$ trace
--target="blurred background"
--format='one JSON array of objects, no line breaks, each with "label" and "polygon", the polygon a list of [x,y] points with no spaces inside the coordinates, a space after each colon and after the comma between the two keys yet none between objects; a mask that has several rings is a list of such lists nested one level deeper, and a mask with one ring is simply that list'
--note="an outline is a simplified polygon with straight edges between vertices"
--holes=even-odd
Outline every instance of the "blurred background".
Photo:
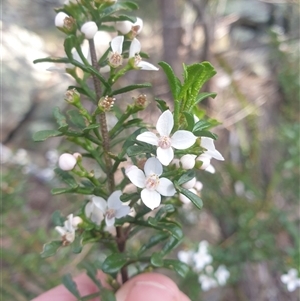
[{"label": "blurred background", "polygon": [[[212,162],[216,170],[215,174],[200,172],[197,178],[204,184],[201,191],[204,207],[200,213],[188,207],[181,215],[186,235],[182,248],[188,249],[192,242],[209,241],[214,264],[226,266],[230,273],[226,286],[211,289],[206,292],[200,292],[200,284],[189,280],[176,278],[182,289],[190,295],[192,300],[215,301],[290,301],[299,300],[299,288],[290,293],[279,278],[293,268],[299,269],[299,222],[300,170],[299,93],[300,89],[299,64],[299,3],[295,0],[156,0],[146,1],[138,0],[140,9],[136,14],[144,20],[144,28],[139,37],[142,43],[142,50],[149,53],[151,64],[164,60],[173,66],[177,75],[181,76],[183,63],[189,64],[209,60],[217,70],[217,74],[202,90],[208,92],[217,92],[217,97],[201,103],[208,115],[221,123],[215,130],[219,137],[215,145],[225,158],[224,162]],[[1,157],[2,173],[1,182],[2,208],[1,213],[2,265],[2,292],[3,300],[23,301],[28,300],[59,283],[63,273],[77,273],[77,266],[92,250],[88,245],[80,255],[72,255],[68,249],[61,249],[56,256],[42,260],[39,254],[44,243],[59,237],[51,223],[51,215],[57,208],[67,215],[75,206],[75,201],[67,196],[51,196],[50,189],[60,185],[53,172],[59,154],[68,150],[68,143],[56,138],[50,139],[42,143],[33,143],[32,134],[39,130],[56,128],[51,109],[55,106],[65,109],[63,97],[67,86],[73,81],[65,74],[46,71],[50,64],[32,64],[33,59],[49,56],[64,56],[62,44],[64,36],[54,26],[55,13],[53,9],[62,5],[64,1],[54,0],[4,0],[2,4],[2,80]],[[146,92],[150,99],[156,97],[170,101],[170,95],[163,71],[155,72],[133,72],[124,80],[137,82],[150,81],[154,88]],[[158,110],[153,102],[148,109],[149,118],[155,121]]]}]

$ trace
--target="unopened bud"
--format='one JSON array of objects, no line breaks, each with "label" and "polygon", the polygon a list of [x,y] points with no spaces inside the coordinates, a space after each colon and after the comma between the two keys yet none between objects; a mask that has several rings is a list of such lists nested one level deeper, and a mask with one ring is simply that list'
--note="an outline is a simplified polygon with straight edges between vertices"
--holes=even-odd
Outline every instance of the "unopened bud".
[{"label": "unopened bud", "polygon": [[77,216],[75,216],[74,218],[73,216],[72,222],[72,226],[76,229],[79,227],[77,226],[83,222],[83,221],[81,217]]},{"label": "unopened bud", "polygon": [[58,164],[60,168],[61,169],[65,171],[69,171],[73,169],[75,166],[77,162],[76,158],[71,154],[67,153],[64,153],[59,157]]},{"label": "unopened bud", "polygon": [[91,21],[83,24],[81,28],[81,32],[84,34],[86,39],[93,39],[98,30],[97,24],[95,22]]},{"label": "unopened bud", "polygon": [[118,31],[124,35],[128,34],[131,30],[133,25],[133,23],[127,20],[123,21],[120,21],[116,22],[115,26]]},{"label": "unopened bud", "polygon": [[99,108],[106,112],[110,110],[113,106],[116,99],[113,97],[112,97],[107,96],[103,97],[99,100],[98,105]]},{"label": "unopened bud", "polygon": [[204,170],[210,165],[211,157],[204,154],[200,155],[198,158],[197,156],[197,161],[201,161],[202,163],[201,167],[199,168],[203,170]]},{"label": "unopened bud", "polygon": [[120,21],[116,22],[115,26],[118,31],[124,35],[129,35],[127,36],[131,39],[135,38],[142,30],[143,28],[143,21],[142,19],[137,17],[137,21],[134,23],[131,22],[127,20],[123,21]]},{"label": "unopened bud", "polygon": [[73,154],[74,158],[78,161],[79,160],[81,160],[82,156],[80,153],[76,152],[74,153]]},{"label": "unopened bud", "polygon": [[187,170],[190,169],[194,168],[195,164],[196,155],[187,154],[183,156],[182,156],[180,160],[181,164],[182,164],[182,168]]},{"label": "unopened bud", "polygon": [[73,89],[67,90],[65,94],[65,98],[64,96],[65,101],[71,104],[76,104],[80,103],[80,95],[76,89],[74,87]]},{"label": "unopened bud", "polygon": [[64,26],[64,22],[65,18],[66,18],[70,17],[65,13],[63,12],[59,12],[56,16],[55,19],[55,25],[56,27],[60,27],[63,28]]},{"label": "unopened bud", "polygon": [[188,181],[183,184],[182,183],[182,187],[186,189],[190,189],[194,187],[196,183],[196,179],[195,177],[193,178],[192,179]]},{"label": "unopened bud", "polygon": [[137,17],[137,21],[133,24],[132,28],[132,32],[134,35],[135,36],[137,35],[142,31],[143,27],[143,20],[141,18]]},{"label": "unopened bud", "polygon": [[135,102],[135,103],[137,106],[145,108],[146,107],[148,103],[147,96],[145,94],[141,94],[136,98],[134,98]]}]

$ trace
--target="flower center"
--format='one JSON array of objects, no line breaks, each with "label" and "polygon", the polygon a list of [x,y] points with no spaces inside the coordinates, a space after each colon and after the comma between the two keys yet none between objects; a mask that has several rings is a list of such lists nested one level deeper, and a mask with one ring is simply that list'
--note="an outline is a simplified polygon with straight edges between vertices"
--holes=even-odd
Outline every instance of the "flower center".
[{"label": "flower center", "polygon": [[109,209],[106,211],[106,215],[108,219],[111,219],[115,217],[115,209]]},{"label": "flower center", "polygon": [[138,66],[138,65],[142,60],[142,59],[138,53],[136,53],[134,57],[134,65],[137,66]]},{"label": "flower center", "polygon": [[162,148],[162,149],[166,149],[170,147],[171,147],[171,141],[170,137],[166,136],[162,136],[159,138],[158,145],[158,146]]},{"label": "flower center", "polygon": [[155,190],[159,184],[160,183],[159,178],[159,176],[155,174],[151,174],[146,180],[146,184],[145,185],[148,190]]},{"label": "flower center", "polygon": [[119,55],[121,54],[114,52],[116,53],[110,53],[109,60],[110,65],[114,68],[116,68],[122,65],[123,59],[122,55]]}]

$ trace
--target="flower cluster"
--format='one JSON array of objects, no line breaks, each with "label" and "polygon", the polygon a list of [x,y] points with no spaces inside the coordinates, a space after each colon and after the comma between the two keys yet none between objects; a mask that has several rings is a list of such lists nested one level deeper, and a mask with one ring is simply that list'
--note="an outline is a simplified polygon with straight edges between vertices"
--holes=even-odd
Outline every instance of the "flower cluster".
[{"label": "flower cluster", "polygon": [[199,242],[198,248],[196,252],[192,250],[184,251],[182,250],[178,252],[178,256],[179,260],[189,265],[198,276],[198,280],[201,285],[203,291],[207,291],[215,287],[220,286],[224,286],[229,278],[230,277],[230,273],[224,265],[219,265],[215,272],[212,264],[213,258],[209,252],[209,244],[206,240]]},{"label": "flower cluster", "polygon": [[287,290],[290,292],[294,291],[298,287],[300,287],[300,279],[298,276],[298,271],[295,269],[293,268],[289,270],[287,274],[282,274],[280,278],[282,282],[283,283],[287,285]]}]

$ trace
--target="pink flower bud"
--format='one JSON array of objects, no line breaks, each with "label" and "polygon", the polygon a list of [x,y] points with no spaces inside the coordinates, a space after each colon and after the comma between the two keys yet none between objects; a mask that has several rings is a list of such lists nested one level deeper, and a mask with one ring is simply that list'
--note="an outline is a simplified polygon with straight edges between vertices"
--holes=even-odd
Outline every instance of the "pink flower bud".
[{"label": "pink flower bud", "polygon": [[76,158],[71,154],[67,153],[64,153],[59,157],[58,164],[60,168],[61,169],[65,171],[69,171],[73,169],[75,166],[77,162]]},{"label": "pink flower bud", "polygon": [[83,24],[81,28],[81,32],[84,34],[86,39],[93,39],[98,30],[97,24],[95,22],[91,21]]}]

